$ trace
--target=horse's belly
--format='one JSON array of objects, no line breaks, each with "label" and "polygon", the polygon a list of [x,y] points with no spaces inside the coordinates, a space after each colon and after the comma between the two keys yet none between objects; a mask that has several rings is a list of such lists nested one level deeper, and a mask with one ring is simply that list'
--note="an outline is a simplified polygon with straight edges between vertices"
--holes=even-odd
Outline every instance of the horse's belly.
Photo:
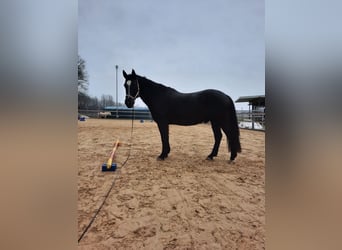
[{"label": "horse's belly", "polygon": [[169,123],[172,124],[187,126],[194,125],[205,122],[208,122],[208,119],[206,119],[203,117],[191,117],[187,116],[189,117],[180,117],[172,119],[169,120]]},{"label": "horse's belly", "polygon": [[205,121],[195,121],[197,122],[193,121],[172,121],[168,124],[173,124],[177,125],[188,126],[199,124],[200,123]]}]

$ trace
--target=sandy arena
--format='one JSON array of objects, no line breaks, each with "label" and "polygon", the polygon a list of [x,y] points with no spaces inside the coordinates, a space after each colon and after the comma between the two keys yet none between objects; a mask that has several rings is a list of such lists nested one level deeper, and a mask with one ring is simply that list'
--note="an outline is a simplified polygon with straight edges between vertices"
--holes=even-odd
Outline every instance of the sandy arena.
[{"label": "sandy arena", "polygon": [[[236,159],[234,164],[228,164],[229,157],[225,135],[223,136],[218,157],[213,161],[204,160],[213,147],[214,139],[211,127],[208,123],[189,127],[170,125],[170,141],[171,151],[166,161],[157,161],[156,157],[161,153],[161,144],[159,132],[156,123],[148,121],[143,122],[134,121],[134,131],[130,158],[125,166],[120,168],[129,153],[131,133],[131,120],[89,119],[78,123],[78,234],[79,237],[102,202],[114,179],[115,184],[106,202],[90,228],[79,244],[79,249],[247,249],[265,249],[265,133],[256,131],[240,130],[242,151]],[[101,165],[106,162],[114,143],[118,138],[124,143],[117,150],[115,162],[119,165],[116,172],[101,172]]]}]

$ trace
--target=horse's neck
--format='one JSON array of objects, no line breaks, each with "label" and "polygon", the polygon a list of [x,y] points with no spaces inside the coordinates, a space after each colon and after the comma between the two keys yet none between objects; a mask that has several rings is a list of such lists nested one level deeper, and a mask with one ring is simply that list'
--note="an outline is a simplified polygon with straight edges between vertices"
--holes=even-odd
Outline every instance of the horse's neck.
[{"label": "horse's neck", "polygon": [[139,80],[140,88],[140,97],[151,110],[153,103],[153,99],[160,95],[165,91],[167,90],[167,87],[144,78],[140,78]]}]

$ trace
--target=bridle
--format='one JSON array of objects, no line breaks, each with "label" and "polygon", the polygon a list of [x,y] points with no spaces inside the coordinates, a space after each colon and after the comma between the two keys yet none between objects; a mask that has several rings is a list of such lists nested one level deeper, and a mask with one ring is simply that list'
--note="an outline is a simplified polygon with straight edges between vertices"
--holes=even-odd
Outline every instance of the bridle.
[{"label": "bridle", "polygon": [[126,95],[126,98],[130,98],[134,100],[133,101],[135,101],[135,99],[139,97],[140,91],[140,89],[138,79],[136,79],[137,85],[137,89],[138,89],[136,94],[133,98],[133,96],[131,96],[130,91],[130,86],[132,85],[129,85],[127,86],[128,90],[128,95]]}]

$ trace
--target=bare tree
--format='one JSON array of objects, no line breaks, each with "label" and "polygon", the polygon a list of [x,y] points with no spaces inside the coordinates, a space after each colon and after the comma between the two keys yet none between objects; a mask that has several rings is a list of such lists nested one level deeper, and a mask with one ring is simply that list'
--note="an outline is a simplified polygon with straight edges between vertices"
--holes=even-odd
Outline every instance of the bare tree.
[{"label": "bare tree", "polygon": [[115,104],[115,102],[113,100],[113,96],[109,95],[102,94],[101,97],[100,101],[100,105],[103,107],[110,106],[114,106]]},{"label": "bare tree", "polygon": [[88,75],[86,71],[85,61],[79,56],[78,57],[78,108],[81,109],[87,109],[88,107],[88,103],[90,99],[90,98],[87,94],[88,86],[89,84],[88,79]]},{"label": "bare tree", "polygon": [[85,61],[79,55],[78,57],[78,90],[79,94],[80,92],[85,94],[88,89],[89,82],[88,81],[88,75],[86,69]]}]

